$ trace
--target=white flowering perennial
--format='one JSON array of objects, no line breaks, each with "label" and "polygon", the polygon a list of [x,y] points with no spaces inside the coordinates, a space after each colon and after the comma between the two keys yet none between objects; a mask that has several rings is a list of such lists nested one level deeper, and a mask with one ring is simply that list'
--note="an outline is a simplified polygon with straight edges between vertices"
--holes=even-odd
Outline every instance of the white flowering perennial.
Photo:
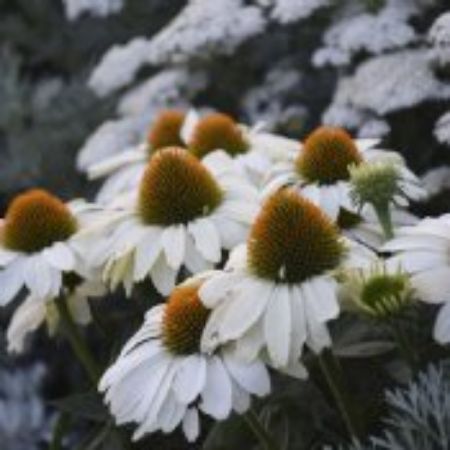
[{"label": "white flowering perennial", "polygon": [[408,198],[420,198],[424,195],[417,179],[405,165],[403,158],[397,153],[374,148],[378,143],[378,139],[361,139],[353,140],[343,129],[323,126],[317,129],[310,134],[295,157],[290,160],[275,165],[263,192],[263,196],[269,194],[284,186],[293,186],[305,197],[324,210],[331,219],[339,222],[342,217],[343,210],[352,214],[358,214],[367,215],[369,223],[373,221],[373,214],[361,209],[352,198],[351,167],[367,168],[365,172],[370,171],[371,166],[381,163],[396,166],[402,186],[402,190]]},{"label": "white flowering perennial", "polygon": [[[345,260],[345,247],[337,229],[322,211],[292,190],[280,190],[268,199],[253,225],[247,244],[234,249],[225,270],[206,280],[199,290],[200,300],[209,308],[213,309],[203,336],[202,349],[209,351],[224,343],[232,343],[238,357],[249,362],[259,358],[261,350],[266,352],[268,361],[276,368],[297,377],[305,377],[305,371],[299,359],[305,344],[317,353],[331,344],[326,322],[338,317],[337,283],[332,274]],[[360,262],[361,258],[349,251],[351,260]]]},{"label": "white flowering perennial", "polygon": [[198,289],[202,282],[197,279],[191,279],[176,287],[164,305],[154,307],[146,313],[144,325],[125,345],[116,361],[104,374],[99,385],[100,391],[105,392],[105,400],[118,424],[133,422],[139,425],[132,438],[138,439],[146,434],[160,430],[165,433],[170,433],[180,424],[188,441],[196,441],[200,432],[199,411],[217,420],[225,420],[232,412],[243,413],[249,408],[251,395],[264,396],[270,392],[270,378],[262,362],[243,363],[235,359],[226,348],[218,349],[213,353],[204,353],[200,348],[201,337],[210,313],[198,299]]},{"label": "white flowering perennial", "polygon": [[392,269],[399,268],[411,275],[411,283],[417,294],[419,300],[434,304],[445,303],[441,309],[435,325],[434,334],[437,341],[443,343],[450,342],[450,226],[450,215],[447,214],[438,218],[428,218],[424,219],[414,226],[401,228],[396,233],[396,237],[384,245],[383,250],[395,253],[387,262]]},{"label": "white flowering perennial", "polygon": [[4,306],[13,300],[21,289],[25,287],[31,296],[42,300],[57,297],[64,285],[64,275],[82,270],[84,263],[81,257],[76,251],[73,239],[78,230],[89,223],[90,211],[91,207],[87,204],[77,201],[65,204],[55,197],[43,190],[32,190],[16,197],[9,207],[5,219],[1,222],[0,235],[0,283],[2,287],[0,294],[0,305]]},{"label": "white flowering perennial", "polygon": [[120,11],[123,6],[124,0],[63,0],[64,5],[67,18],[70,20],[75,20],[80,17],[83,13],[88,12],[96,16],[104,17]]},{"label": "white flowering perennial", "polygon": [[132,193],[132,198],[125,196],[123,204],[117,211],[105,210],[104,230],[114,228],[108,237],[99,243],[98,236],[103,234],[101,227],[95,227],[90,238],[87,232],[82,245],[86,250],[100,246],[98,264],[105,264],[104,277],[113,288],[122,282],[129,293],[133,285],[149,276],[160,293],[167,295],[172,291],[181,268],[185,267],[193,274],[209,268],[220,262],[223,250],[229,250],[245,240],[251,223],[258,210],[257,194],[253,187],[235,173],[226,154],[215,151],[201,162],[185,150],[177,147],[167,147],[156,153],[149,162],[137,192]]}]

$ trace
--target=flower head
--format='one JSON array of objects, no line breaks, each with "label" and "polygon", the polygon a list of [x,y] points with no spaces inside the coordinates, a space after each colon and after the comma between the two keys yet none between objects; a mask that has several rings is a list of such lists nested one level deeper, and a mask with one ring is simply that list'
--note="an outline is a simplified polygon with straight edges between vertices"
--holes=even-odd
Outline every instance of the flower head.
[{"label": "flower head", "polygon": [[201,336],[210,312],[200,301],[198,295],[199,283],[193,283],[177,287],[172,293],[167,302],[164,313],[162,331],[162,341],[167,350],[174,354],[183,355],[187,355],[195,353],[200,350],[200,342]]},{"label": "flower head", "polygon": [[400,183],[400,174],[398,168],[394,165],[387,162],[382,161],[371,164],[361,164],[350,168],[352,191],[351,195],[357,205],[361,207],[366,204],[377,205],[388,205],[395,201],[395,197],[402,194]]},{"label": "flower head", "polygon": [[180,135],[181,128],[185,119],[185,115],[182,111],[174,110],[164,110],[159,113],[152,125],[147,138],[150,152],[152,152],[165,147],[178,146],[182,147],[184,143]]},{"label": "flower head", "polygon": [[41,250],[59,241],[64,241],[74,234],[77,230],[77,221],[65,204],[61,202],[58,198],[41,189],[36,189],[17,196],[10,205],[7,211],[1,235],[3,245],[10,250],[28,253],[33,253]]},{"label": "flower head", "polygon": [[338,230],[325,214],[308,200],[303,198],[293,190],[285,189],[272,195],[266,202],[252,228],[248,242],[248,258],[250,270],[259,277],[274,281],[298,283],[337,267],[343,255],[343,249]]},{"label": "flower head", "polygon": [[341,180],[348,180],[350,175],[349,170],[349,166],[359,164],[362,160],[362,156],[350,135],[343,129],[325,126],[322,126],[311,133],[306,140],[303,147],[296,161],[296,167],[299,174],[307,181],[324,185],[331,184]]},{"label": "flower head", "polygon": [[377,264],[369,268],[357,270],[350,274],[345,283],[347,287],[345,299],[350,308],[362,313],[378,319],[383,319],[395,316],[411,303],[413,299],[413,290],[408,275],[400,270],[393,272],[389,272],[385,266]]},{"label": "flower head", "polygon": [[248,144],[245,140],[241,131],[237,123],[230,117],[225,114],[219,113],[212,113],[202,118],[196,125],[189,143],[189,147],[192,153],[199,158],[202,158],[211,152],[219,149],[223,150],[231,156],[233,156],[244,153],[248,150]]},{"label": "flower head", "polygon": [[145,434],[160,430],[168,434],[181,424],[188,441],[195,441],[200,431],[199,415],[200,411],[217,420],[224,420],[234,411],[241,413],[248,409],[251,395],[264,396],[270,392],[270,380],[265,367],[260,361],[245,363],[238,361],[224,348],[218,348],[212,353],[203,353],[198,344],[206,323],[208,311],[198,300],[198,290],[202,283],[197,279],[188,279],[172,293],[167,303],[153,308],[147,312],[143,326],[125,345],[116,361],[106,372],[100,381],[99,388],[105,395],[105,400],[118,424],[133,422],[139,424],[133,439],[138,439]]},{"label": "flower head", "polygon": [[142,179],[139,191],[139,198],[138,202],[139,214],[144,223],[149,224],[170,225],[184,223],[211,213],[221,204],[223,196],[221,188],[207,168],[193,156],[181,148],[171,147],[160,150],[150,161]]},{"label": "flower head", "polygon": [[267,355],[268,362],[277,369],[298,377],[305,377],[305,371],[299,359],[305,344],[318,353],[331,342],[326,323],[338,316],[337,283],[334,276],[339,269],[354,252],[347,252],[336,226],[318,208],[291,189],[284,189],[276,192],[264,204],[252,227],[247,244],[236,248],[231,254],[225,270],[206,280],[200,289],[200,298],[205,306],[212,309],[202,340],[202,348],[207,350],[224,343],[232,343],[238,356],[245,360],[252,360],[262,353]]}]

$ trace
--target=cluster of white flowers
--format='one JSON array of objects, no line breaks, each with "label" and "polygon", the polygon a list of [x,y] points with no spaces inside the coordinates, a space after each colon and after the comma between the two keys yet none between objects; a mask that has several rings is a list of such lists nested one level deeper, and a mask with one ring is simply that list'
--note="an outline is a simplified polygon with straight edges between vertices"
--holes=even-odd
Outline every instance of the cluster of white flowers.
[{"label": "cluster of white flowers", "polygon": [[83,13],[87,12],[93,15],[103,17],[118,12],[122,9],[124,2],[123,0],[63,0],[66,15],[69,20],[75,20],[80,17]]},{"label": "cluster of white flowers", "polygon": [[379,139],[354,139],[343,129],[321,125],[302,142],[239,123],[223,113],[164,109],[151,121],[147,137],[131,149],[127,145],[113,156],[99,149],[94,162],[85,166],[92,177],[108,176],[98,203],[90,204],[80,200],[65,204],[42,190],[30,190],[13,200],[0,227],[0,303],[9,304],[14,298],[27,296],[15,312],[7,334],[10,351],[23,351],[26,336],[45,322],[53,334],[69,319],[85,326],[91,321],[88,299],[123,286],[127,296],[132,296],[135,285],[147,279],[166,301],[148,310],[141,328],[132,336],[100,380],[99,387],[117,424],[136,423],[135,439],[158,430],[168,433],[180,425],[190,442],[200,435],[200,412],[221,421],[234,411],[243,414],[249,409],[252,396],[265,397],[271,390],[268,367],[297,378],[308,377],[303,358],[306,352],[319,355],[334,344],[328,325],[347,309],[379,319],[396,313],[416,300],[443,304],[433,332],[438,343],[450,342],[450,223],[448,215],[420,221],[407,211],[409,200],[423,200],[425,193],[399,153],[381,148]]}]

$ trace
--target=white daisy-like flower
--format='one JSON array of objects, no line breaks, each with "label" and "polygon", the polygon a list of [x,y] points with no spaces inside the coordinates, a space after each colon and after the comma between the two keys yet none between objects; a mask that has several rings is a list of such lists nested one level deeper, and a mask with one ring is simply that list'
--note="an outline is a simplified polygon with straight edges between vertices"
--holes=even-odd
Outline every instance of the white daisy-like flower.
[{"label": "white daisy-like flower", "polygon": [[73,239],[78,230],[89,223],[93,207],[81,201],[75,201],[65,204],[57,198],[43,190],[36,189],[17,196],[8,208],[6,216],[0,225],[0,305],[5,305],[14,299],[24,286],[27,290],[31,297],[39,299],[54,298],[58,296],[63,286],[63,279],[65,274],[76,272],[85,268],[85,263],[75,249]]},{"label": "white daisy-like flower", "polygon": [[272,167],[274,163],[284,160],[296,154],[301,144],[297,141],[262,131],[259,126],[251,128],[237,123],[229,116],[219,113],[211,113],[201,118],[193,109],[186,115],[180,111],[170,110],[161,112],[155,121],[145,142],[103,160],[93,165],[88,168],[88,176],[92,179],[108,177],[97,195],[97,202],[106,203],[113,199],[119,194],[132,190],[139,184],[147,164],[154,152],[164,147],[171,146],[189,147],[190,151],[196,156],[201,159],[217,150],[221,150],[230,155],[233,159],[236,170],[246,177],[254,184],[259,186]]},{"label": "white daisy-like flower", "polygon": [[134,336],[127,342],[116,361],[104,374],[99,385],[100,391],[105,393],[105,400],[118,424],[133,422],[139,424],[132,438],[136,440],[146,434],[160,430],[168,434],[180,425],[188,441],[195,441],[200,433],[199,411],[217,420],[224,420],[234,411],[242,413],[248,409],[252,395],[265,396],[270,392],[270,379],[265,366],[259,361],[244,363],[237,361],[224,347],[212,353],[203,353],[200,348],[201,337],[210,312],[198,299],[199,279],[189,279],[173,291],[166,304],[154,307],[146,314],[144,324]]},{"label": "white daisy-like flower", "polygon": [[104,278],[114,288],[122,282],[129,293],[134,283],[149,276],[160,293],[167,295],[172,291],[181,268],[185,267],[193,274],[212,267],[222,259],[222,250],[230,250],[246,239],[250,225],[259,208],[257,191],[249,183],[234,172],[230,158],[225,153],[215,152],[201,161],[182,148],[173,147],[160,150],[149,162],[136,195],[126,199],[126,204],[118,211],[105,211],[106,216],[111,216],[110,223],[106,219],[103,226],[106,239],[100,239],[103,227],[95,227],[91,237],[87,236],[83,244],[88,253],[98,247],[99,265],[105,265]]},{"label": "white daisy-like flower", "polygon": [[434,338],[441,343],[450,343],[450,215],[446,214],[438,218],[427,218],[420,221],[417,225],[397,230],[396,237],[383,246],[382,250],[395,253],[388,261],[389,266],[393,268],[400,268],[411,275],[411,284],[417,294],[417,298],[422,301],[434,304],[445,303],[439,313],[434,329]]},{"label": "white daisy-like flower", "polygon": [[349,134],[342,129],[333,127],[321,126],[311,133],[295,156],[288,161],[282,162],[275,166],[263,191],[263,195],[269,194],[283,186],[295,186],[301,194],[325,211],[334,221],[338,220],[340,212],[344,209],[356,214],[364,214],[352,200],[350,178],[350,167],[381,162],[396,165],[405,195],[411,199],[420,199],[425,195],[416,176],[407,168],[401,155],[395,152],[373,148],[379,143],[379,139],[352,139]]},{"label": "white daisy-like flower", "polygon": [[[55,298],[40,298],[30,294],[19,306],[15,311],[12,317],[6,333],[7,343],[7,347],[9,352],[19,353],[23,352],[26,338],[30,333],[38,329],[42,324],[46,323],[49,335],[52,336],[56,333],[60,320],[58,310],[54,302]],[[81,325],[86,325],[90,323],[92,318],[88,299],[103,296],[106,292],[105,286],[97,279],[83,279],[75,274],[66,274],[64,281],[64,286],[60,294],[65,296],[70,314],[75,322]]]},{"label": "white daisy-like flower", "polygon": [[110,156],[88,167],[87,172],[89,179],[95,179],[108,177],[97,194],[96,200],[101,203],[106,203],[115,198],[116,196],[134,189],[138,186],[149,160],[154,153],[162,148],[170,146],[185,146],[181,136],[181,128],[184,122],[185,115],[182,111],[174,110],[162,110],[156,118],[150,129],[146,140],[134,147],[128,148],[116,155]]},{"label": "white daisy-like flower", "polygon": [[236,168],[256,186],[260,186],[275,163],[287,160],[297,154],[301,145],[298,141],[263,131],[262,126],[249,127],[245,125],[236,123],[231,117],[222,113],[211,113],[201,117],[192,109],[187,115],[181,130],[182,138],[192,153],[201,158],[217,150],[223,150],[233,158]]},{"label": "white daisy-like flower", "polygon": [[326,322],[338,317],[337,283],[333,274],[343,263],[362,265],[366,259],[365,250],[357,248],[362,254],[345,246],[337,228],[320,209],[290,188],[275,192],[265,203],[251,230],[247,243],[234,250],[224,270],[206,281],[200,288],[199,295],[203,303],[213,310],[203,335],[202,346],[207,352],[224,343],[232,343],[237,356],[247,362],[257,358],[261,351],[265,352],[269,363],[276,368],[298,377],[305,376],[305,371],[299,360],[305,344],[318,353],[331,344]]}]

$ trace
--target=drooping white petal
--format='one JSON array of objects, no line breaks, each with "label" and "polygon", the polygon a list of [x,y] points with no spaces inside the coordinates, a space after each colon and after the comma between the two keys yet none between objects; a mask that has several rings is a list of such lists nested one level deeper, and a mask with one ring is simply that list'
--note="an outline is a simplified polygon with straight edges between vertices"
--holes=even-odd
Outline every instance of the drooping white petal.
[{"label": "drooping white petal", "polygon": [[434,326],[433,335],[435,340],[441,344],[448,344],[450,341],[450,302],[446,302],[442,307],[439,312]]},{"label": "drooping white petal", "polygon": [[157,227],[150,228],[150,226],[146,234],[137,246],[135,254],[134,277],[135,281],[142,281],[149,273],[153,265],[159,256],[162,249],[160,238],[160,231]]},{"label": "drooping white petal", "polygon": [[412,284],[418,295],[419,299],[426,302],[435,303],[440,303],[450,301],[450,267],[439,267],[421,272],[413,276],[411,279]]},{"label": "drooping white petal", "polygon": [[58,242],[43,251],[43,255],[50,265],[60,270],[64,271],[68,271],[72,270],[75,266],[75,257],[72,250],[66,244],[61,242]]},{"label": "drooping white petal", "polygon": [[213,309],[219,302],[223,301],[240,277],[236,273],[218,272],[202,284],[198,292],[199,298],[206,307]]},{"label": "drooping white petal", "polygon": [[36,255],[28,258],[26,265],[24,276],[25,284],[32,293],[42,299],[47,297],[52,287],[52,272],[46,260],[42,255],[36,254]]},{"label": "drooping white petal", "polygon": [[339,306],[336,293],[337,289],[336,282],[331,277],[327,278],[319,276],[303,283],[302,287],[305,293],[305,298],[311,311],[314,311],[315,316],[319,322],[324,322],[336,318],[339,314]]},{"label": "drooping white petal", "polygon": [[206,364],[205,359],[201,356],[195,354],[187,357],[180,363],[174,379],[173,389],[178,401],[187,405],[193,402],[198,396],[204,387],[206,379]]},{"label": "drooping white petal", "polygon": [[45,302],[39,300],[29,295],[26,300],[16,309],[8,327],[6,334],[9,352],[16,352],[18,353],[23,351],[26,336],[31,332],[37,329],[45,320],[46,311]]},{"label": "drooping white petal", "polygon": [[290,297],[290,291],[288,286],[282,286],[275,288],[269,300],[264,318],[264,333],[267,344],[267,349],[272,362],[277,367],[283,367],[288,363],[289,355],[291,332],[291,320]]},{"label": "drooping white petal", "polygon": [[24,282],[24,271],[22,262],[12,262],[9,266],[2,270],[0,270],[0,305],[3,306],[12,301],[17,294],[21,288]]},{"label": "drooping white petal", "polygon": [[195,110],[191,109],[187,113],[180,131],[180,136],[185,143],[189,144],[190,140],[192,139],[195,128],[200,119],[200,117]]},{"label": "drooping white petal", "polygon": [[189,408],[186,413],[183,420],[182,428],[188,442],[194,442],[198,437],[200,433],[200,426],[198,412],[196,408]]},{"label": "drooping white petal", "polygon": [[201,401],[199,406],[201,410],[218,420],[225,419],[230,413],[232,406],[232,389],[230,379],[224,366],[220,359],[213,355],[207,362],[206,381],[205,385],[201,394]]},{"label": "drooping white petal", "polygon": [[189,223],[188,228],[189,233],[193,236],[195,246],[203,257],[207,260],[216,263],[220,261],[221,257],[221,246],[219,234],[213,222],[205,218],[201,218]]},{"label": "drooping white petal", "polygon": [[229,300],[227,313],[224,315],[220,324],[219,333],[221,339],[225,342],[239,338],[243,334],[260,318],[267,306],[273,289],[270,283],[259,282],[254,278],[249,277],[244,279],[235,287],[233,299]]},{"label": "drooping white petal", "polygon": [[147,403],[150,405],[145,414],[145,418],[144,419],[133,435],[133,440],[138,440],[146,433],[152,431],[152,426],[158,415],[163,405],[170,390],[176,370],[176,361],[170,361],[166,372],[163,377],[158,390],[154,396],[152,401]]},{"label": "drooping white petal", "polygon": [[157,290],[163,295],[169,295],[173,289],[175,285],[177,275],[177,271],[171,268],[167,263],[164,255],[160,254],[156,261],[151,270],[151,278]]},{"label": "drooping white petal", "polygon": [[73,318],[75,322],[81,325],[86,325],[91,322],[92,318],[91,311],[87,297],[76,295],[71,295],[68,299],[68,306]]},{"label": "drooping white petal", "polygon": [[233,343],[233,351],[236,356],[240,361],[247,362],[251,362],[255,361],[262,349],[265,344],[263,324],[263,319],[260,319],[257,323],[250,328],[243,336]]},{"label": "drooping white petal", "polygon": [[263,363],[259,361],[255,361],[250,363],[244,363],[238,360],[231,355],[224,353],[224,361],[226,366],[233,378],[242,388],[251,393],[260,396],[264,396],[268,394],[271,388],[269,375]]},{"label": "drooping white petal", "polygon": [[242,414],[248,410],[250,406],[251,402],[250,394],[242,388],[236,382],[232,380],[232,398],[233,408],[238,414]]},{"label": "drooping white petal", "polygon": [[186,231],[184,225],[174,225],[168,227],[164,229],[161,239],[166,258],[167,264],[177,272],[183,262],[185,251],[186,245],[185,241],[186,237]]}]

